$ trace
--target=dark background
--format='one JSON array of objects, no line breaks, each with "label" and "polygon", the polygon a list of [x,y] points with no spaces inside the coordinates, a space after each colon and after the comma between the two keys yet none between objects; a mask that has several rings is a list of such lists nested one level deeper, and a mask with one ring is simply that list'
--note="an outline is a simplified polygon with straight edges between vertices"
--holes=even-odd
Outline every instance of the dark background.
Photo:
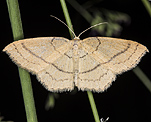
[{"label": "dark background", "polygon": [[[100,118],[104,118],[110,117],[109,122],[151,122],[150,112],[151,108],[151,94],[133,72],[134,71],[129,71],[117,77],[117,79],[108,90],[102,93],[94,93],[94,97]],[[59,93],[59,98],[55,102],[55,107],[47,111],[45,109],[45,103],[49,92],[37,81],[35,76],[31,76],[34,96],[37,113],[38,118],[39,122],[65,122],[94,122],[93,116],[87,95],[87,92],[83,92],[79,91],[73,94],[69,93],[70,92]],[[25,38],[41,37],[50,36],[56,36],[65,37],[71,39],[67,28],[61,23],[53,18],[50,17],[51,14],[56,16],[62,20],[65,21],[62,9],[59,0],[48,1],[46,0],[39,1],[35,0],[19,0],[21,14]],[[23,100],[22,92],[19,79],[17,66],[10,60],[6,54],[1,51],[0,56],[1,61],[0,66],[0,73],[1,77],[0,82],[0,115],[4,116],[4,120],[11,120],[17,122],[26,122],[26,117]],[[144,6],[141,1],[137,0],[106,0],[99,3],[96,7],[102,7],[107,9],[119,11],[127,14],[131,17],[131,22],[127,25],[123,25],[123,29],[117,38],[122,38],[126,39],[135,40],[140,43],[146,46],[150,50],[151,42],[151,30],[150,32],[151,24],[151,19]],[[9,17],[7,7],[6,1],[0,1],[0,10],[1,14],[0,25],[0,42],[1,40],[0,50],[2,50],[5,46],[13,41],[13,39]],[[82,31],[91,26],[68,2],[66,2],[73,26],[74,30],[77,35]],[[151,80],[151,74],[150,53],[144,56],[142,60],[138,65]],[[81,40],[91,35],[91,29],[82,35]],[[81,4],[87,0],[76,0]]]}]

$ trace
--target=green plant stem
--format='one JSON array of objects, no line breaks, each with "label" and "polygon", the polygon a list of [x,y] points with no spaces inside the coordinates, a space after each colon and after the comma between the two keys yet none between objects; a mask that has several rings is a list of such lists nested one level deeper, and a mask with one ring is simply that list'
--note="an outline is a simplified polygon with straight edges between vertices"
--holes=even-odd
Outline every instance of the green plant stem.
[{"label": "green plant stem", "polygon": [[[60,0],[61,5],[63,10],[64,15],[68,26],[70,28],[74,31],[71,21],[68,11],[66,4],[64,0]],[[74,38],[72,32],[69,30],[70,35],[72,39]]]},{"label": "green plant stem", "polygon": [[[30,77],[29,73],[23,69],[19,68],[20,81],[21,81],[22,90],[24,101],[25,108],[26,112],[27,122],[37,122],[37,118],[36,113],[34,101],[32,89]],[[7,2],[8,9],[9,13],[10,20],[13,34],[14,40],[22,39],[24,38],[23,31],[22,27],[20,14],[18,2],[17,0],[6,0]]]},{"label": "green plant stem", "polygon": [[[95,121],[96,122],[100,122],[99,116],[97,110],[93,96],[92,92],[91,91],[87,91],[88,96],[91,107]],[[70,18],[66,5],[65,1],[64,0],[60,0],[63,11],[67,22],[67,24],[70,28],[72,24]],[[69,31],[70,33],[70,30]]]},{"label": "green plant stem", "polygon": [[143,83],[150,92],[151,94],[151,81],[149,79],[141,69],[137,66],[137,67],[133,69],[133,71],[137,76]]},{"label": "green plant stem", "polygon": [[87,91],[88,96],[90,103],[93,114],[95,121],[96,122],[100,122],[99,116],[97,110],[93,96],[92,92],[91,91]]},{"label": "green plant stem", "polygon": [[150,6],[149,0],[142,0],[142,2],[144,5],[150,16],[151,18],[151,4]]}]

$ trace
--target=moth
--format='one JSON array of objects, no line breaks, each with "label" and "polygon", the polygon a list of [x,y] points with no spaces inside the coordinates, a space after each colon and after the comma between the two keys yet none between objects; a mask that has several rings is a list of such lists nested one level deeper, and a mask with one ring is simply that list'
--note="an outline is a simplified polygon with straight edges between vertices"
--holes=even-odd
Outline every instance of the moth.
[{"label": "moth", "polygon": [[[120,74],[135,67],[139,63],[141,59],[148,50],[145,46],[134,41],[122,39],[113,38],[105,37],[89,37],[85,39],[81,40],[79,38],[82,33],[91,28],[100,24],[92,26],[81,33],[77,37],[72,30],[68,27],[71,31],[74,34],[75,38],[71,40],[61,37],[43,37],[27,39],[16,41],[10,44],[3,49],[4,52],[6,52],[16,65],[24,69],[37,76],[37,78],[46,89],[50,91],[55,92],[69,91],[73,90],[75,86],[80,90],[85,91],[83,90],[88,90],[98,92],[102,92],[108,88],[116,78],[116,75]],[[67,25],[63,22],[66,26]]]}]

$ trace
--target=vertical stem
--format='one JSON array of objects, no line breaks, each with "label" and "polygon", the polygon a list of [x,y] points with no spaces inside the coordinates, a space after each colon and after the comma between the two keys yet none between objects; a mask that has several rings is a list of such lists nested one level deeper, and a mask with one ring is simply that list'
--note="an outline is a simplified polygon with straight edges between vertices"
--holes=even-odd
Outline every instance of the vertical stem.
[{"label": "vertical stem", "polygon": [[[68,11],[66,4],[64,0],[60,0],[60,1],[63,11],[67,24],[69,27],[70,28],[74,31],[71,21]],[[69,30],[70,35],[72,39],[74,38],[72,32]]]},{"label": "vertical stem", "polygon": [[7,2],[8,9],[9,15],[10,20],[12,29],[13,36],[15,41],[21,39],[25,38],[24,37],[22,26],[21,21],[20,12],[18,2],[17,0],[12,0],[14,1],[10,0],[6,0]]},{"label": "vertical stem", "polygon": [[[33,95],[31,83],[30,76],[28,72],[23,69],[19,68],[19,73],[21,82],[22,90],[24,101],[25,108],[26,112],[27,122],[37,122],[36,110],[35,107]],[[6,0],[7,2],[8,9],[9,13],[10,20],[13,34],[14,40],[22,39],[24,38],[23,31],[22,27],[20,14],[18,2],[17,0]]]},{"label": "vertical stem", "polygon": [[[87,91],[88,96],[92,110],[95,121],[96,122],[100,122],[99,116],[97,110],[93,96],[93,95],[91,91]],[[71,23],[70,17],[67,9],[66,4],[64,0],[60,0],[62,7],[66,20],[68,26],[71,27],[72,24]],[[70,35],[72,35],[71,33]],[[70,33],[70,30],[69,31]]]},{"label": "vertical stem", "polygon": [[90,103],[93,114],[95,121],[96,122],[100,122],[99,116],[97,110],[96,105],[94,100],[93,95],[91,91],[87,91],[88,96]]}]

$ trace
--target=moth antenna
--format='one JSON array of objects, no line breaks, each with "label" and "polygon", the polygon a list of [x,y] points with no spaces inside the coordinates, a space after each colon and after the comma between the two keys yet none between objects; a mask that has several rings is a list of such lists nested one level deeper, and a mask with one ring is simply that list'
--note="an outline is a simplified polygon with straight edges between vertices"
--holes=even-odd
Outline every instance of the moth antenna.
[{"label": "moth antenna", "polygon": [[99,23],[92,26],[86,29],[79,34],[78,37],[79,38],[83,33],[92,28],[102,24],[108,24],[108,22],[102,22],[104,23]]},{"label": "moth antenna", "polygon": [[71,28],[69,28],[67,24],[64,23],[66,22],[64,22],[58,18],[52,15],[49,15],[52,17],[58,20],[62,23],[71,31],[75,38],[76,37],[77,37]]}]

